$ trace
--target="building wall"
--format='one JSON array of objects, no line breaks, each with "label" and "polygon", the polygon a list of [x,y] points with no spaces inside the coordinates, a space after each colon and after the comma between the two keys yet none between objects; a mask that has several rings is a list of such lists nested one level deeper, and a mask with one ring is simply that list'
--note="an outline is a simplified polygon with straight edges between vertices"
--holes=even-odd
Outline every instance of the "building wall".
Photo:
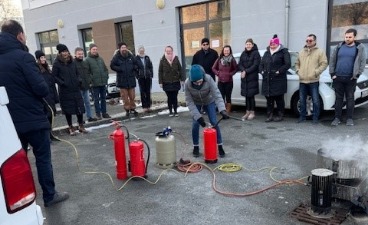
[{"label": "building wall", "polygon": [[[146,49],[146,53],[151,56],[156,71],[165,46],[172,45],[176,54],[181,56],[180,28],[179,13],[177,7],[194,4],[207,1],[185,0],[176,1],[166,0],[166,7],[161,10],[156,8],[154,0],[149,1],[145,0],[76,0],[60,1],[40,7],[32,8],[28,0],[22,0],[25,25],[28,38],[27,43],[33,53],[39,46],[36,33],[56,29],[59,33],[59,42],[65,44],[71,49],[82,45],[77,26],[83,24],[92,24],[95,40],[108,66],[116,46],[114,23],[115,18],[127,17],[131,16],[133,22],[135,46],[144,45]],[[328,0],[231,0],[231,33],[232,39],[231,43],[234,52],[241,52],[244,48],[244,41],[251,36],[261,49],[265,48],[273,34],[278,34],[282,43],[286,43],[290,50],[300,50],[304,44],[305,38],[309,33],[317,34],[319,46],[325,48],[327,35]],[[58,28],[57,22],[60,18],[64,23],[64,28]],[[288,2],[291,7],[286,7]],[[43,0],[32,0],[38,2]],[[288,31],[288,35],[284,32]]]}]

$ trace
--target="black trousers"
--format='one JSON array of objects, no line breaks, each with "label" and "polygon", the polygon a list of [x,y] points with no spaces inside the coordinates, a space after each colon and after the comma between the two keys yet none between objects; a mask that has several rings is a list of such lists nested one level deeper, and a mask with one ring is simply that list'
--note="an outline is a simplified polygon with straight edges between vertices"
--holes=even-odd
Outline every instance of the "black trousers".
[{"label": "black trousers", "polygon": [[[68,124],[68,126],[72,126],[72,115],[70,114],[65,114],[66,119]],[[83,114],[77,114],[77,118],[78,124],[83,124]]]},{"label": "black trousers", "polygon": [[[283,115],[284,113],[285,107],[284,94],[280,95],[274,96],[266,96],[267,102],[267,114],[275,114]],[[275,101],[277,106],[277,111],[274,112],[274,107]]]},{"label": "black trousers", "polygon": [[223,98],[226,104],[227,103],[231,103],[231,96],[233,88],[233,83],[232,81],[230,82],[218,82],[218,87]]},{"label": "black trousers", "polygon": [[255,111],[255,96],[251,96],[253,97],[246,97],[246,110],[251,111]]},{"label": "black trousers", "polygon": [[152,104],[151,96],[152,80],[151,78],[139,78],[138,80],[138,84],[139,84],[141,100],[142,104],[142,108],[150,108]]},{"label": "black trousers", "polygon": [[165,91],[166,94],[168,98],[168,100],[167,100],[169,112],[172,113],[173,109],[175,114],[177,112],[178,102],[177,95],[178,97],[178,91]]}]

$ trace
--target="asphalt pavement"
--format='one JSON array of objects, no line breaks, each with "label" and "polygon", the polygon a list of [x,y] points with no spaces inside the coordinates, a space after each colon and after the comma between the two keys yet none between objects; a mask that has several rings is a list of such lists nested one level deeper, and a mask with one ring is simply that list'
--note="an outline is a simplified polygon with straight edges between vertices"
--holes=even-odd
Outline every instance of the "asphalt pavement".
[{"label": "asphalt pavement", "polygon": [[[177,160],[182,159],[203,163],[203,146],[199,158],[192,158],[191,125],[191,117],[184,107],[180,108],[179,117],[168,117],[165,103],[166,99],[164,93],[155,93],[153,97],[154,103],[154,112],[146,114],[138,106],[139,116],[127,118],[120,103],[108,104],[108,113],[116,120],[120,121],[129,131],[132,141],[136,136],[147,142],[151,152],[147,170],[147,179],[151,182],[118,180],[116,176],[113,142],[108,136],[115,130],[109,119],[85,124],[89,133],[70,136],[66,133],[65,118],[60,114],[56,115],[54,131],[62,141],[52,143],[52,152],[54,173],[57,190],[70,192],[70,199],[64,202],[49,208],[43,208],[40,188],[37,183],[38,193],[37,202],[42,208],[46,225],[79,224],[99,224],[103,225],[126,224],[152,225],[223,224],[240,224],[285,225],[306,224],[290,216],[291,212],[301,204],[310,204],[310,186],[304,185],[305,179],[316,167],[317,151],[328,140],[336,141],[336,149],[340,148],[338,140],[346,140],[352,137],[360,137],[363,141],[367,135],[367,106],[355,110],[355,126],[349,127],[342,124],[337,127],[331,127],[332,113],[324,113],[319,124],[315,125],[310,121],[297,125],[295,116],[288,112],[282,122],[265,123],[266,114],[264,109],[257,109],[255,119],[251,121],[227,120],[220,122],[226,157],[220,158],[216,164],[206,164],[211,170],[225,163],[237,163],[243,167],[240,171],[230,173],[216,170],[212,173],[204,167],[200,172],[187,174],[173,170],[164,170],[156,166],[155,134],[169,125],[175,132]],[[246,109],[236,106],[230,116],[240,119]],[[365,224],[348,217],[342,225]],[[277,183],[288,179],[301,183]],[[179,101],[184,105],[184,95],[180,92]],[[29,154],[34,169],[34,155]],[[147,160],[147,147],[144,156]],[[275,187],[261,191],[273,185]],[[214,181],[217,192],[213,189]]]}]

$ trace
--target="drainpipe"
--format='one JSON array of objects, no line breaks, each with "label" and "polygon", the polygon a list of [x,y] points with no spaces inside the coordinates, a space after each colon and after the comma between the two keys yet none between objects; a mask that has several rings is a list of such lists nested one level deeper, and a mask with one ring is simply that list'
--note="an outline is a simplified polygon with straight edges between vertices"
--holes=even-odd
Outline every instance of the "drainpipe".
[{"label": "drainpipe", "polygon": [[284,44],[287,48],[288,47],[289,41],[289,14],[290,4],[290,0],[285,0],[285,31]]}]

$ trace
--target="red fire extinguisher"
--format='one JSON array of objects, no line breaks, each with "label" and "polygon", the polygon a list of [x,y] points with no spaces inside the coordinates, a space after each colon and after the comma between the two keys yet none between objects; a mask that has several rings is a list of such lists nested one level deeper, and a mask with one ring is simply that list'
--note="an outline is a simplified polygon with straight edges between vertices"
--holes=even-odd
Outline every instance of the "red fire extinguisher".
[{"label": "red fire extinguisher", "polygon": [[[128,164],[128,167],[130,171],[132,176],[141,177],[147,178],[147,168],[150,156],[150,150],[148,144],[143,140],[139,139],[133,141],[129,143],[129,148],[130,160]],[[148,150],[147,159],[146,163],[145,164],[144,157],[144,144],[146,145]]]},{"label": "red fire extinguisher", "polygon": [[114,141],[115,160],[116,170],[117,179],[118,179],[122,180],[127,178],[127,167],[126,163],[125,142],[125,138],[124,133],[121,129],[122,125],[118,123],[115,124],[116,128],[115,131],[111,133],[109,137]]},{"label": "red fire extinguisher", "polygon": [[217,163],[217,158],[218,160],[217,154],[218,150],[217,149],[217,136],[216,129],[213,127],[206,127],[203,132],[204,150],[204,157],[205,163]]}]

